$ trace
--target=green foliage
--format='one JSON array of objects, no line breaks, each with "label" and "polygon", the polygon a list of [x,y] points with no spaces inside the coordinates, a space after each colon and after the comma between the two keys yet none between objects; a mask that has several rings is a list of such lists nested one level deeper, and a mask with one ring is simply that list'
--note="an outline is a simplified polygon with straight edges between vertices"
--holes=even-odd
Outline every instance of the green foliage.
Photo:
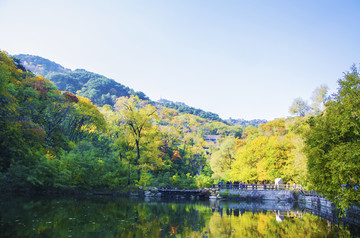
[{"label": "green foliage", "polygon": [[145,187],[151,185],[153,182],[153,178],[151,174],[152,173],[149,173],[146,169],[143,169],[142,171],[141,169],[141,173],[139,181],[135,184],[140,187]]},{"label": "green foliage", "polygon": [[232,167],[235,160],[235,147],[236,143],[235,139],[230,137],[225,137],[222,141],[220,145],[213,154],[211,159],[210,162],[211,167],[214,172],[213,177],[216,178],[222,178],[226,180],[230,179],[228,174]]},{"label": "green foliage", "polygon": [[92,189],[106,186],[112,188],[114,188],[125,184],[126,178],[126,169],[122,166],[122,162],[117,157],[115,152],[108,151],[104,151],[104,148],[97,146],[89,141],[81,141],[75,148],[68,152],[65,152],[54,160],[57,160],[57,171],[60,171],[58,182],[65,186],[77,187],[85,189]]},{"label": "green foliage", "polygon": [[326,108],[325,113],[309,118],[310,130],[306,138],[306,152],[308,159],[309,181],[314,189],[321,193],[344,209],[352,205],[358,205],[360,200],[359,188],[360,184],[359,176],[360,172],[360,149],[359,145],[360,137],[360,91],[359,87],[360,83],[360,78],[357,68],[354,66],[351,71],[344,76],[344,79],[339,80],[339,91],[331,100],[326,103]]},{"label": "green foliage", "polygon": [[213,182],[213,181],[210,176],[208,176],[204,174],[201,174],[194,177],[195,182],[194,180],[194,182],[197,188],[210,188],[212,186]]},{"label": "green foliage", "polygon": [[162,189],[171,188],[170,182],[171,174],[168,170],[167,172],[159,173],[156,174],[156,176],[154,176],[152,182],[152,186]]},{"label": "green foliage", "polygon": [[162,166],[162,161],[159,157],[160,152],[159,150],[160,142],[158,128],[152,124],[152,120],[156,118],[156,108],[143,102],[136,96],[132,96],[129,98],[124,98],[126,97],[119,98],[115,106],[116,110],[120,113],[123,121],[122,126],[126,127],[126,131],[128,143],[133,145],[134,150],[131,155],[131,151],[127,151],[127,157],[130,163],[134,165],[139,172],[138,180],[140,180],[140,172],[142,168],[154,170]]},{"label": "green foliage", "polygon": [[38,56],[26,55],[16,55],[15,57],[19,58],[26,68],[37,74],[45,77],[54,82],[57,88],[62,91],[68,91],[73,93],[90,99],[94,104],[102,106],[106,104],[113,105],[116,103],[116,98],[124,96],[137,95],[140,99],[147,100],[148,98],[144,93],[135,91],[113,80],[98,74],[93,73],[82,69],[78,69],[74,71],[65,68],[60,65]]},{"label": "green foliage", "polygon": [[226,146],[228,144],[225,139],[214,152],[212,157],[211,168],[215,172],[212,178],[235,181],[247,181],[251,182],[260,181],[273,181],[277,178],[281,178],[285,181],[305,182],[306,170],[306,157],[302,154],[303,142],[301,136],[295,134],[295,130],[299,130],[300,126],[291,119],[279,119],[257,126],[259,127],[250,126],[246,128],[243,134],[243,140],[235,140],[236,144],[232,146]]},{"label": "green foliage", "polygon": [[193,177],[189,174],[191,173],[183,174],[177,174],[177,173],[170,178],[170,183],[172,187],[180,189],[192,189],[196,188],[196,186],[193,181]]},{"label": "green foliage", "polygon": [[111,143],[101,132],[105,130],[106,124],[103,116],[88,98],[77,97],[72,94],[61,94],[51,82],[40,76],[35,76],[31,73],[22,71],[23,67],[18,62],[9,58],[4,52],[0,52],[0,100],[1,104],[0,111],[0,168],[1,178],[5,183],[4,188],[11,189],[19,189],[28,188],[37,189],[70,188],[75,187],[89,189],[101,186],[114,187],[124,185],[125,171],[121,162],[114,151]]}]

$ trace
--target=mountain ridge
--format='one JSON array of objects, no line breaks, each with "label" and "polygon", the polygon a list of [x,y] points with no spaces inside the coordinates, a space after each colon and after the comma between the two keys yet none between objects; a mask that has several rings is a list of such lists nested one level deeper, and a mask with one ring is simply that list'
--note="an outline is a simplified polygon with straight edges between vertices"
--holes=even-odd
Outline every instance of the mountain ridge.
[{"label": "mountain ridge", "polygon": [[68,91],[80,96],[88,97],[95,105],[102,106],[106,104],[113,106],[116,102],[116,99],[123,96],[128,97],[131,95],[137,95],[140,99],[149,101],[155,104],[178,110],[181,113],[189,113],[213,121],[217,121],[229,124],[240,125],[244,126],[251,125],[257,126],[267,122],[266,120],[262,120],[256,119],[252,120],[236,119],[222,119],[218,114],[189,106],[182,102],[175,102],[165,99],[161,99],[157,101],[153,101],[144,93],[140,91],[136,91],[124,85],[113,79],[108,78],[105,76],[82,69],[76,69],[74,70],[68,69],[57,63],[48,59],[38,56],[26,54],[18,54],[12,56],[20,60],[20,61],[26,69],[32,71],[35,75],[40,75],[54,82],[55,86],[62,91]]}]

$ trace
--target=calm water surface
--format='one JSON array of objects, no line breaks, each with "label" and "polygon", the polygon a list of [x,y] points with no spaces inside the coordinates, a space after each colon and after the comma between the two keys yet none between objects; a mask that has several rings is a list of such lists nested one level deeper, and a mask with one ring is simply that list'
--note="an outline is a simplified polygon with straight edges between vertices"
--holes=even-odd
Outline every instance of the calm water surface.
[{"label": "calm water surface", "polygon": [[0,237],[7,237],[153,237],[347,237],[356,236],[357,228],[333,224],[298,208],[294,204],[284,203],[247,203],[215,201],[174,201],[134,199],[109,197],[49,196],[26,196],[0,195]]}]

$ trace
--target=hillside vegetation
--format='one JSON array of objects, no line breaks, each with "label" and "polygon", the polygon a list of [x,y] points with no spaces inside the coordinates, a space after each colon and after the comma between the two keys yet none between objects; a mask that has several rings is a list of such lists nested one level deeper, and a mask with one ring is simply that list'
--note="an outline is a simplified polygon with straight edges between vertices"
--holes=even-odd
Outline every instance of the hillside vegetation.
[{"label": "hillside vegetation", "polygon": [[56,73],[67,73],[72,71],[54,62],[44,58],[37,56],[22,54],[13,56],[17,59],[20,59],[21,62],[24,67],[28,70],[34,73],[34,74],[42,76],[46,78],[51,74]]},{"label": "hillside vegetation", "polygon": [[97,105],[102,106],[106,104],[113,106],[116,102],[116,98],[123,96],[137,95],[141,100],[148,100],[148,97],[144,93],[135,91],[115,81],[104,76],[81,69],[78,69],[74,71],[67,69],[56,63],[38,56],[26,55],[21,54],[13,56],[19,59],[26,69],[30,70],[37,75],[40,75],[52,81],[59,90],[64,91],[68,91],[80,96],[83,96],[88,98]]},{"label": "hillside vegetation", "polygon": [[[312,106],[302,104],[302,99],[296,99],[290,110],[296,116],[287,119],[281,118],[256,126],[231,125],[218,121],[208,120],[192,114],[182,113],[175,109],[157,105],[136,95],[116,97],[114,105],[104,104],[94,105],[90,99],[67,91],[59,91],[51,81],[26,70],[18,61],[12,59],[4,52],[0,52],[0,190],[105,190],[130,191],[154,186],[160,188],[204,188],[220,181],[271,182],[276,178],[283,178],[284,182],[301,184],[307,189],[315,189],[343,208],[353,205],[359,205],[360,166],[358,152],[360,148],[359,139],[360,117],[359,75],[356,66],[340,80],[338,93],[331,97],[326,97],[326,88],[322,87],[314,91]],[[86,71],[75,71],[66,74],[86,74]]]}]

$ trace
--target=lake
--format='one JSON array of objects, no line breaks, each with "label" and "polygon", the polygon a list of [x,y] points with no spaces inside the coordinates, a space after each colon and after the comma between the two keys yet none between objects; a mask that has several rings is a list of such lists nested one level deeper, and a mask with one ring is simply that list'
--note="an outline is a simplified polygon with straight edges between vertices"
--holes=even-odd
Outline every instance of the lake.
[{"label": "lake", "polygon": [[0,212],[0,237],[126,237],[346,237],[357,236],[360,227],[333,224],[325,220],[299,208],[296,204],[269,202],[257,203],[214,201],[154,200],[146,199],[100,196],[85,197],[81,196],[18,196],[3,194],[0,198],[1,205]]}]

